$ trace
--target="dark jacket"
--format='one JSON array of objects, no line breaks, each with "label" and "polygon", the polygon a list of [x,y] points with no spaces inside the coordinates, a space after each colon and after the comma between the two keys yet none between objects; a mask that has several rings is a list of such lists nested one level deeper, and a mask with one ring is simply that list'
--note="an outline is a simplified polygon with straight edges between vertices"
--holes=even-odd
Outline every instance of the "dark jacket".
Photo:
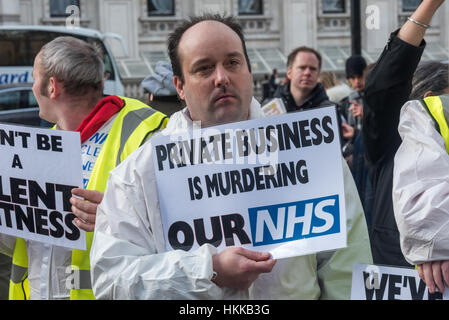
[{"label": "dark jacket", "polygon": [[374,196],[374,201],[372,209],[370,236],[374,264],[380,264],[402,266],[410,266],[403,257],[399,242],[399,234],[393,211],[392,194],[392,187],[394,160],[395,154],[401,143],[401,139],[397,130],[399,122],[400,110],[409,97],[412,87],[412,79],[425,47],[425,40],[419,47],[415,47],[397,38],[398,31],[392,33],[384,50],[375,66],[368,74],[364,98],[364,114],[362,134],[365,153],[371,167]]},{"label": "dark jacket", "polygon": [[310,109],[316,107],[335,106],[335,103],[330,102],[325,90],[322,84],[318,83],[311,93],[302,106],[297,106],[295,101],[290,91],[290,81],[284,85],[279,86],[274,94],[274,98],[281,98],[287,110],[287,112],[291,112]]}]

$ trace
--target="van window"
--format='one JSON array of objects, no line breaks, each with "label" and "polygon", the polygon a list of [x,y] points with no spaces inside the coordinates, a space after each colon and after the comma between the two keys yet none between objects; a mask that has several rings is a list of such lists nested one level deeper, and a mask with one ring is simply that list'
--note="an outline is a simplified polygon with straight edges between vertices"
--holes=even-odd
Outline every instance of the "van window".
[{"label": "van window", "polygon": [[111,62],[111,58],[105,48],[104,44],[99,40],[94,38],[73,34],[69,34],[54,32],[23,30],[0,30],[0,66],[8,67],[19,66],[33,66],[35,57],[43,45],[60,36],[65,36],[69,35],[83,40],[96,46],[102,54],[105,67],[105,74],[108,80],[115,80],[116,75]]},{"label": "van window", "polygon": [[69,14],[66,13],[66,8],[69,6],[74,5],[78,7],[78,9],[80,5],[79,0],[50,0],[50,16],[53,17],[67,17]]},{"label": "van window", "polygon": [[0,91],[0,111],[20,109],[33,108],[38,108],[38,105],[33,93],[32,92],[31,88],[24,89],[19,88],[13,89]]}]

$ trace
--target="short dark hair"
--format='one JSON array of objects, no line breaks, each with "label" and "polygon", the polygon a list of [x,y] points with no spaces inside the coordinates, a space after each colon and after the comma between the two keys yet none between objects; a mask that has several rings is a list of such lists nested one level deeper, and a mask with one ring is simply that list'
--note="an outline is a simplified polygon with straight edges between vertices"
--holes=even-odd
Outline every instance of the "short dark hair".
[{"label": "short dark hair", "polygon": [[317,57],[319,64],[319,68],[321,71],[322,63],[322,57],[320,53],[316,50],[312,48],[305,46],[295,48],[288,56],[287,61],[287,69],[291,67],[293,64],[295,60],[297,55],[301,52],[307,52],[312,53]]},{"label": "short dark hair", "polygon": [[173,75],[180,77],[181,80],[184,81],[184,79],[182,71],[182,67],[178,50],[179,44],[181,39],[183,35],[188,29],[197,24],[204,21],[215,21],[220,22],[224,24],[233,30],[239,37],[241,41],[246,61],[248,66],[248,69],[251,73],[251,66],[247,52],[243,30],[241,26],[235,19],[233,16],[222,16],[218,14],[203,14],[205,15],[191,17],[187,20],[183,20],[179,26],[169,35],[168,40],[168,51],[170,59],[172,65]]}]

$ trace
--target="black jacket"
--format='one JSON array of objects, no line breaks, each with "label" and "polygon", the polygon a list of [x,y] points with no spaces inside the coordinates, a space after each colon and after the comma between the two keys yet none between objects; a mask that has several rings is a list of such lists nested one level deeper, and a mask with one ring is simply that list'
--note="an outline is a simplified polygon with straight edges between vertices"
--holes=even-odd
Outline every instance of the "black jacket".
[{"label": "black jacket", "polygon": [[313,109],[311,108],[317,107],[334,106],[335,104],[331,103],[322,84],[318,83],[311,93],[302,106],[297,106],[295,101],[290,91],[290,81],[284,85],[279,86],[274,94],[274,98],[281,98],[288,112],[292,112],[302,110]]},{"label": "black jacket", "polygon": [[368,74],[364,98],[364,114],[362,134],[366,156],[371,166],[374,198],[370,236],[374,264],[380,264],[402,266],[409,266],[402,254],[399,241],[399,234],[394,215],[392,199],[392,187],[394,160],[395,154],[401,143],[401,139],[397,130],[399,122],[400,110],[408,99],[412,88],[412,79],[425,47],[425,40],[417,48],[397,38],[397,31],[392,33],[384,50],[375,66]]}]

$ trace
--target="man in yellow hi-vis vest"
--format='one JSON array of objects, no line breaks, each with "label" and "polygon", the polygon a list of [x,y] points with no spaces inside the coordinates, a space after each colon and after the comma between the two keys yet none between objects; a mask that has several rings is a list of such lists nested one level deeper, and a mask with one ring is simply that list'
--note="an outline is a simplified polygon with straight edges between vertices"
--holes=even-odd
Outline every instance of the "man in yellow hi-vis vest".
[{"label": "man in yellow hi-vis vest", "polygon": [[73,189],[72,194],[83,199],[71,197],[72,211],[78,217],[74,220],[78,227],[86,231],[87,251],[73,250],[0,234],[0,251],[13,256],[13,262],[9,294],[10,299],[95,299],[91,289],[89,252],[92,241],[96,210],[103,197],[109,172],[146,141],[152,134],[165,127],[169,118],[137,100],[115,96],[103,97],[104,73],[104,66],[100,55],[92,45],[72,37],[59,37],[44,46],[35,59],[33,74],[34,82],[33,91],[40,108],[40,117],[55,124],[57,129],[77,131],[81,134],[84,188]]},{"label": "man in yellow hi-vis vest", "polygon": [[393,198],[394,212],[400,234],[401,249],[406,259],[417,266],[420,277],[425,281],[431,293],[435,292],[437,288],[441,293],[449,284],[449,130],[448,124],[449,118],[449,65],[436,62],[425,62],[415,71],[414,82],[414,91],[419,91],[419,94],[412,95],[413,100],[406,103],[402,108],[398,130],[402,139],[402,143],[395,156],[393,182]]}]

